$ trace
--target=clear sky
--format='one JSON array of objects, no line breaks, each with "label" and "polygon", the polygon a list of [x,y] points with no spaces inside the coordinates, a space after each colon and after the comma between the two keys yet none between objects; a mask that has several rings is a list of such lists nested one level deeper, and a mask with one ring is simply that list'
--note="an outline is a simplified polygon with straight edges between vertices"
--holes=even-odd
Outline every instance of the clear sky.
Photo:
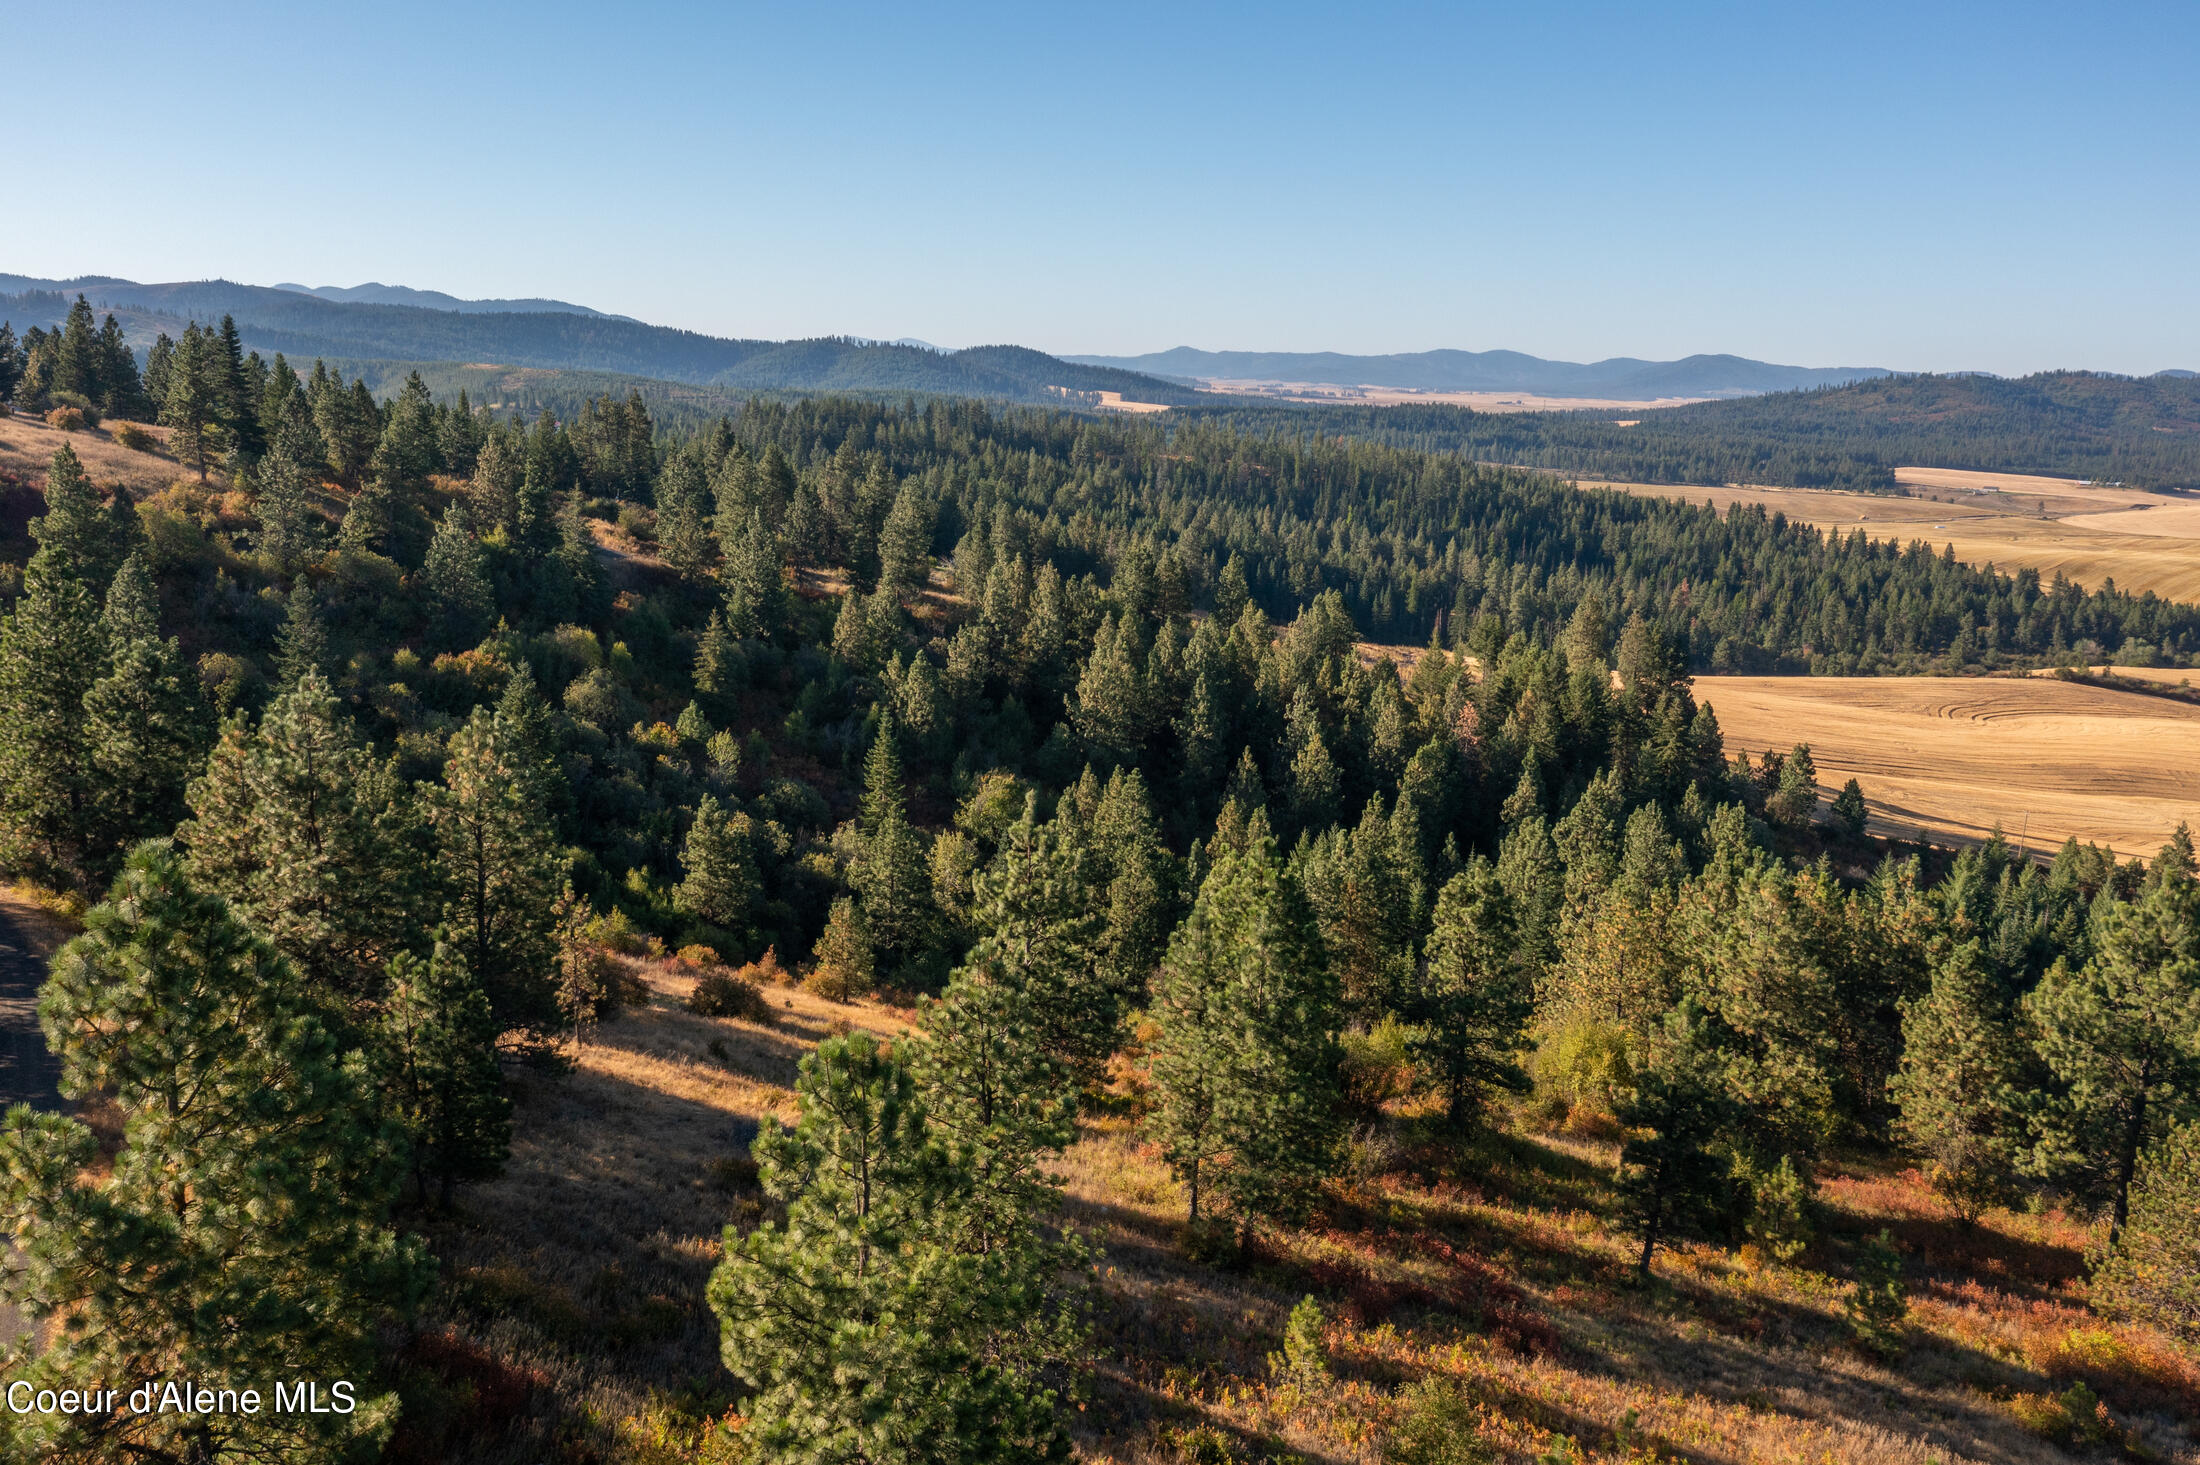
[{"label": "clear sky", "polygon": [[1782,362],[1929,369],[2200,367],[2200,4],[1460,4],[588,5],[532,4],[33,5],[0,22],[10,108],[0,271],[349,285],[372,279],[475,296],[550,296],[716,334],[775,338],[840,333],[1125,354],[1176,346],[1364,352],[1500,347],[1571,359],[1725,351]]}]

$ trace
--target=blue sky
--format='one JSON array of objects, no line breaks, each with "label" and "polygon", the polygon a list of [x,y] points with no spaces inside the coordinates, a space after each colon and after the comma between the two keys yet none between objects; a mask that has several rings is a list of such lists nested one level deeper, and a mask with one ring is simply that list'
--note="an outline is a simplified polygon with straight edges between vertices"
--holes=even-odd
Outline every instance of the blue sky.
[{"label": "blue sky", "polygon": [[2200,360],[2200,4],[1299,5],[572,5],[36,5],[5,21],[11,152],[0,271],[347,284],[373,279],[476,296],[546,295],[713,333],[778,338],[835,332],[1125,354],[1174,346],[1367,352],[1502,347],[1569,359],[1721,351],[1800,364],[2020,371],[2063,365],[2143,373]]}]

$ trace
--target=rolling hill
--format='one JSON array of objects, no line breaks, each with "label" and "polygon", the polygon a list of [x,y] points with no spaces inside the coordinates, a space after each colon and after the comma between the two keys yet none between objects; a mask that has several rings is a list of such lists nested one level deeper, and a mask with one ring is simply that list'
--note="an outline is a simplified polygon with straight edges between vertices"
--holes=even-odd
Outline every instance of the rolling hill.
[{"label": "rolling hill", "polygon": [[838,337],[786,342],[719,338],[615,317],[546,310],[467,311],[358,300],[338,301],[287,289],[214,281],[146,284],[102,276],[53,281],[0,273],[0,316],[18,327],[58,324],[77,294],[117,316],[133,345],[143,349],[162,331],[176,336],[188,321],[234,316],[247,347],[304,361],[320,358],[346,361],[492,363],[498,366],[616,373],[739,392],[816,391],[979,397],[1028,402],[1099,404],[1101,392],[1140,402],[1184,405],[1200,398],[1195,390],[1135,372],[1071,363],[1015,346],[982,346],[952,353]]},{"label": "rolling hill", "polygon": [[1514,392],[1555,397],[1636,400],[1738,396],[1842,384],[1888,374],[1882,367],[1811,368],[1768,364],[1731,355],[1698,355],[1670,363],[1620,357],[1586,364],[1547,360],[1515,351],[1439,350],[1405,354],[1360,356],[1332,353],[1209,351],[1181,347],[1134,357],[1066,356],[1065,360],[1198,381],[1276,381],[1371,386],[1445,392]]}]

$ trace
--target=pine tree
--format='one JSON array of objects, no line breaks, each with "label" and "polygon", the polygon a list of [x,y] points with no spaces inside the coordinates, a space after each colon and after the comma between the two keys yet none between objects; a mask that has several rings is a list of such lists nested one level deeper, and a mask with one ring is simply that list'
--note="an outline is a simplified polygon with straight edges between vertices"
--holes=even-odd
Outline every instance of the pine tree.
[{"label": "pine tree", "polygon": [[1092,929],[1073,856],[1056,845],[1027,809],[993,871],[977,877],[976,924],[983,933],[968,960],[924,1011],[915,1069],[938,1133],[971,1175],[972,1199],[964,1209],[965,1245],[986,1249],[1029,1242],[1032,1218],[1060,1203],[1054,1180],[1040,1169],[1048,1153],[1061,1151],[1074,1139],[1079,1069],[1104,1042],[1110,1052],[1118,1015],[1093,977],[1090,947]]},{"label": "pine tree", "polygon": [[1865,835],[1868,818],[1868,810],[1861,787],[1856,779],[1852,778],[1847,781],[1832,803],[1831,810],[1838,827],[1851,839],[1860,839]]},{"label": "pine tree", "polygon": [[279,681],[287,687],[311,676],[326,679],[334,660],[325,625],[320,613],[317,594],[310,580],[300,576],[285,603],[285,618],[277,633],[276,669]]},{"label": "pine tree", "polygon": [[1678,1234],[1701,1228],[1726,1205],[1731,1192],[1731,1160],[1716,1149],[1733,1122],[1732,1107],[1704,1036],[1702,1014],[1686,1002],[1669,1019],[1659,1060],[1637,1075],[1635,1092],[1620,1108],[1619,1122],[1638,1133],[1622,1147],[1617,1184],[1626,1229],[1642,1243],[1636,1269],[1647,1279],[1656,1247]]},{"label": "pine tree", "polygon": [[551,967],[554,945],[551,911],[564,882],[564,863],[546,805],[550,792],[539,757],[506,716],[479,707],[451,740],[441,785],[420,785],[428,821],[437,842],[449,938],[487,994],[499,1031],[525,1030],[538,1037],[556,1026],[557,1014]]},{"label": "pine tree", "polygon": [[445,512],[429,546],[421,576],[427,593],[432,642],[446,650],[473,646],[489,626],[497,608],[481,546],[474,540],[464,505],[453,503]]},{"label": "pine tree", "polygon": [[225,313],[217,332],[206,332],[215,415],[228,436],[232,452],[244,463],[254,462],[265,450],[266,445],[257,414],[257,404],[248,373],[239,330],[232,316]]},{"label": "pine tree", "polygon": [[832,903],[825,928],[814,947],[815,965],[809,981],[810,989],[829,1000],[845,1001],[871,991],[876,983],[877,965],[873,942],[859,906],[854,899],[843,897]]},{"label": "pine tree", "polygon": [[99,789],[85,701],[105,670],[109,651],[101,614],[114,535],[74,452],[66,444],[56,451],[47,477],[46,512],[30,525],[38,547],[24,570],[22,595],[0,626],[0,807],[0,862],[68,886],[87,880],[103,857],[97,847]]},{"label": "pine tree", "polygon": [[266,1380],[373,1378],[378,1324],[418,1302],[429,1276],[424,1255],[397,1240],[382,1220],[395,1178],[362,1065],[345,1057],[313,999],[284,961],[228,913],[221,899],[194,891],[176,855],[152,843],[133,851],[109,901],[89,913],[85,933],[57,956],[39,1011],[68,1095],[106,1095],[122,1117],[122,1143],[110,1167],[93,1167],[100,1143],[77,1119],[16,1107],[0,1132],[0,1220],[22,1251],[7,1292],[44,1329],[45,1347],[16,1378],[51,1387],[171,1380],[263,1390],[259,1413],[105,1410],[90,1416],[31,1416],[17,1422],[20,1459],[325,1459],[376,1446],[395,1422],[395,1394],[368,1395],[349,1415],[267,1409]]},{"label": "pine tree", "polygon": [[1302,1214],[1329,1169],[1338,1134],[1338,998],[1307,903],[1279,862],[1263,817],[1254,816],[1243,849],[1219,852],[1188,918],[1172,939],[1151,1015],[1160,1027],[1151,1046],[1156,1102],[1152,1131],[1189,1190],[1193,1220],[1205,1190],[1219,1192],[1242,1229],[1255,1221],[1288,1220]]},{"label": "pine tree", "polygon": [[674,892],[674,905],[681,913],[723,931],[734,940],[746,942],[751,910],[759,891],[748,816],[728,810],[707,792],[698,806],[680,858],[685,877]]},{"label": "pine tree", "polygon": [[170,445],[180,461],[192,463],[201,482],[206,482],[210,446],[209,433],[220,421],[221,406],[213,354],[214,350],[195,321],[187,326],[177,345],[166,375],[166,392],[161,404],[160,421],[173,429]]},{"label": "pine tree", "polygon": [[935,908],[931,896],[928,859],[921,838],[908,822],[894,724],[890,716],[882,720],[866,761],[861,854],[850,874],[883,979],[900,980],[931,952],[936,934]]},{"label": "pine tree", "polygon": [[258,496],[253,510],[260,524],[255,545],[276,574],[295,575],[319,554],[326,538],[326,523],[313,500],[313,484],[306,468],[294,454],[292,442],[281,438],[257,468]]},{"label": "pine tree", "polygon": [[921,588],[930,565],[934,509],[921,484],[913,479],[904,482],[895,495],[893,506],[879,534],[879,587],[901,594]]},{"label": "pine tree", "polygon": [[1411,1012],[1418,1025],[1412,1047],[1416,1057],[1438,1075],[1450,1123],[1458,1127],[1471,1120],[1491,1090],[1525,1091],[1529,1083],[1517,1060],[1526,1044],[1526,1025],[1534,1006],[1505,893],[1487,859],[1476,854],[1467,867],[1446,884],[1437,901],[1425,969]]},{"label": "pine tree", "polygon": [[140,840],[170,830],[182,814],[184,788],[204,753],[206,730],[203,706],[176,639],[160,637],[157,598],[142,555],[132,554],[110,584],[103,621],[104,640],[111,651],[106,672],[85,695],[85,737],[89,747],[97,821],[96,848],[108,859]]},{"label": "pine tree", "polygon": [[1999,984],[1975,938],[1946,953],[1936,965],[1930,992],[1903,1005],[1902,1063],[1889,1088],[1900,1109],[1902,1135],[1928,1160],[1932,1184],[1965,1223],[1973,1222],[1988,1206],[2012,1200],[2022,1151],[2023,1119],[2017,1098],[2024,1085],[2026,1052]]},{"label": "pine tree", "polygon": [[495,1051],[498,1032],[486,995],[471,976],[461,955],[439,933],[428,958],[401,952],[389,963],[389,985],[376,1033],[375,1058],[385,1102],[408,1144],[409,1164],[419,1204],[428,1205],[430,1178],[437,1183],[437,1204],[448,1209],[455,1183],[488,1179],[500,1173],[509,1150],[510,1109]]},{"label": "pine tree", "polygon": [[786,621],[787,609],[781,554],[776,535],[769,529],[761,509],[753,513],[741,533],[723,544],[725,557],[719,572],[725,595],[724,614],[730,631],[741,640],[776,635]]},{"label": "pine tree", "polygon": [[724,1258],[710,1281],[709,1301],[722,1322],[722,1360],[754,1393],[743,1433],[763,1458],[781,1461],[1045,1461],[1069,1459],[1069,1445],[1040,1372],[1072,1345],[1076,1334],[1046,1293],[1054,1252],[1020,1246],[980,1252],[961,1249],[957,1212],[970,1192],[967,1175],[934,1140],[907,1061],[863,1033],[828,1039],[799,1065],[799,1121],[790,1131],[768,1120],[754,1147],[766,1193],[785,1204],[785,1222],[769,1222],[746,1234],[727,1228]]},{"label": "pine tree", "polygon": [[410,805],[388,769],[376,762],[320,675],[309,673],[271,704],[256,731],[238,716],[225,726],[204,773],[186,792],[191,817],[176,829],[197,885],[228,900],[238,917],[266,937],[316,991],[369,1000],[380,991],[383,967],[397,951],[415,943],[421,925],[422,873],[413,849]]},{"label": "pine tree", "polygon": [[693,448],[673,454],[657,484],[658,542],[661,555],[685,580],[701,582],[712,554],[707,501],[708,485],[704,467]]},{"label": "pine tree", "polygon": [[2164,851],[2150,887],[2132,904],[2117,903],[2110,911],[2093,960],[2074,971],[2059,962],[2026,1000],[2041,1056],[2066,1092],[2045,1118],[2037,1155],[2038,1166],[2066,1176],[2083,1196],[2110,1204],[2112,1242],[2127,1221],[2130,1190],[2141,1154],[2174,1124],[2200,1118],[2200,885]]},{"label": "pine tree", "polygon": [[1777,786],[1766,802],[1766,814],[1776,822],[1792,828],[1805,828],[1812,822],[1818,799],[1815,769],[1808,744],[1798,744],[1781,762]]},{"label": "pine tree", "polygon": [[2117,1241],[2094,1254],[2089,1302],[2107,1316],[2137,1319],[2158,1326],[2189,1346],[2200,1345],[2200,1122],[2178,1128],[2144,1155],[2133,1180],[2128,1222]]},{"label": "pine tree", "polygon": [[1858,1344],[1883,1359],[1894,1359],[1901,1351],[1903,1324],[1908,1312],[1906,1289],[1903,1283],[1901,1257],[1888,1231],[1882,1229],[1877,1236],[1866,1241],[1858,1258],[1856,1280],[1844,1305],[1844,1315]]}]

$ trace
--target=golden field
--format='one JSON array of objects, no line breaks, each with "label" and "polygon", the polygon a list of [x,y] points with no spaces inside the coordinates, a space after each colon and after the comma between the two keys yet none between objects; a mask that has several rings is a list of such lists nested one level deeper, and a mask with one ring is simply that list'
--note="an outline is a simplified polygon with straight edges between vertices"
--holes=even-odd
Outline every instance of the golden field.
[{"label": "golden field", "polygon": [[[194,478],[194,471],[165,456],[131,450],[114,442],[107,426],[68,434],[35,419],[17,416],[0,407],[0,472],[11,473],[42,487],[54,453],[64,443],[73,449],[92,481],[104,487],[122,486],[142,497],[183,479]],[[168,429],[137,424],[141,431],[164,443]]]},{"label": "golden field", "polygon": [[1853,776],[1865,791],[1874,834],[1960,843],[1981,840],[1995,827],[2039,850],[2071,838],[2103,844],[2126,856],[2153,854],[2180,820],[2200,825],[2200,707],[2166,698],[2041,678],[1704,677],[1695,680],[1695,696],[1715,709],[1730,754],[1810,743],[1820,785],[1831,793]]},{"label": "golden field", "polygon": [[1952,544],[1959,560],[2008,571],[2029,566],[2048,579],[2058,572],[2091,590],[2112,577],[2120,588],[2200,601],[2200,504],[2176,496],[2033,476],[1903,467],[1895,475],[1911,497],[1737,485],[1711,488],[1580,479],[1579,485],[1711,504],[1723,510],[1739,503],[1757,504],[1812,526],[1847,534],[1860,529],[1873,539],[1923,540],[1937,552]]}]

